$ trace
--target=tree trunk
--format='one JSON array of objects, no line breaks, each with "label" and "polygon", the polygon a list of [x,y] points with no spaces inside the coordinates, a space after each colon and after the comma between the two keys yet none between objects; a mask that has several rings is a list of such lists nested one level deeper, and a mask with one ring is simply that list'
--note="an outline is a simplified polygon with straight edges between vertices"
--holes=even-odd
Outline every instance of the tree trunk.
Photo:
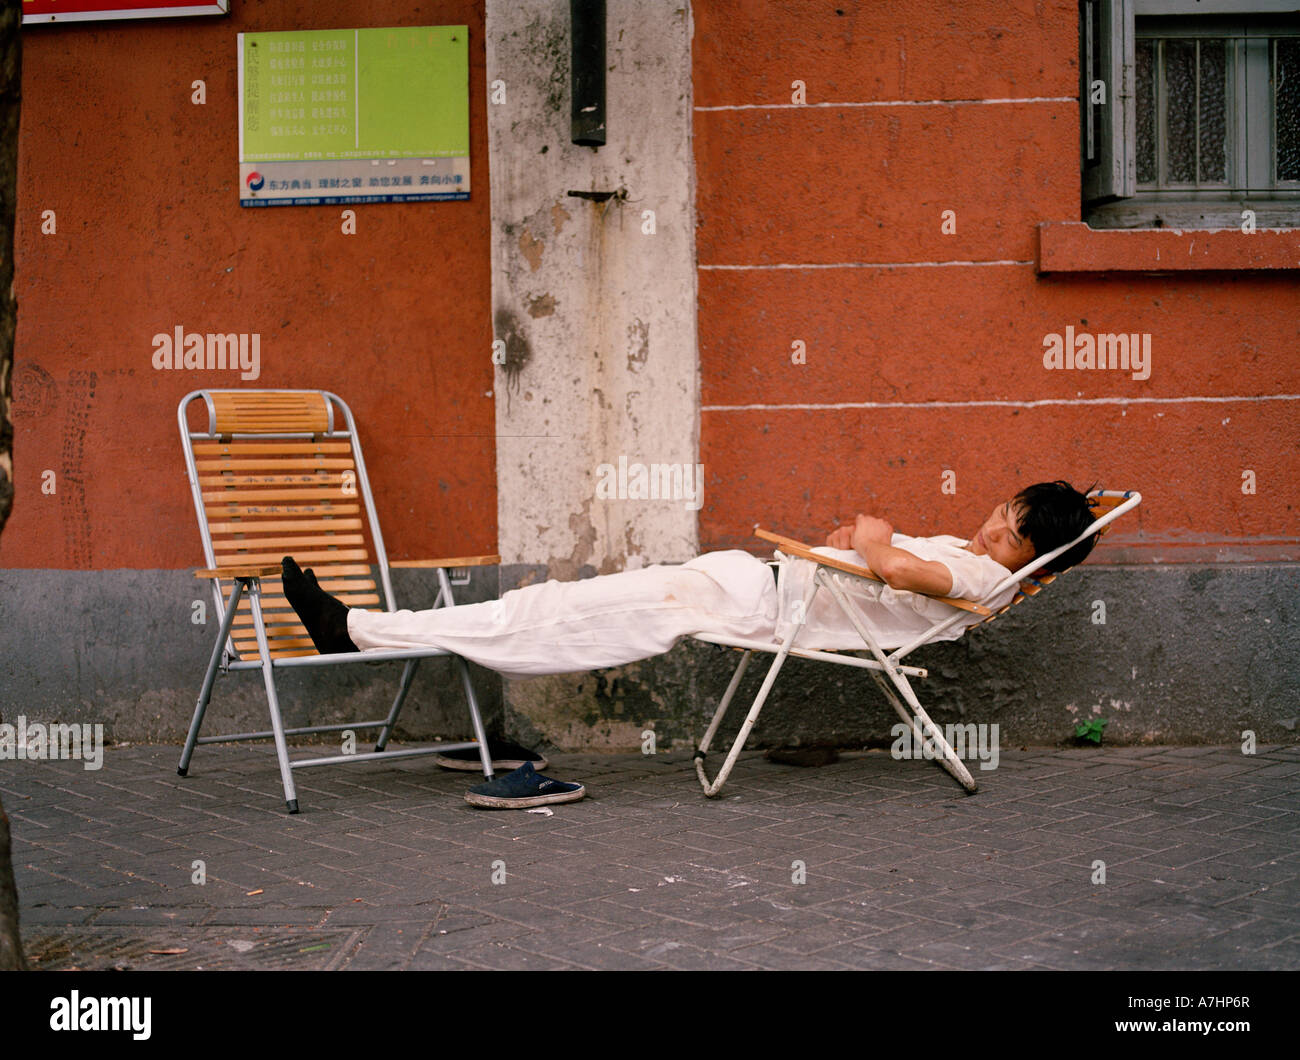
[{"label": "tree trunk", "polygon": [[[13,351],[17,308],[13,293],[13,256],[21,77],[20,0],[0,0],[0,533],[12,509],[14,497],[12,453],[13,427],[11,414]],[[17,892],[12,870],[8,819],[0,804],[0,971],[26,968],[19,932]]]},{"label": "tree trunk", "polygon": [[11,862],[9,821],[0,805],[0,970],[21,970],[27,968],[19,934],[18,900]]}]

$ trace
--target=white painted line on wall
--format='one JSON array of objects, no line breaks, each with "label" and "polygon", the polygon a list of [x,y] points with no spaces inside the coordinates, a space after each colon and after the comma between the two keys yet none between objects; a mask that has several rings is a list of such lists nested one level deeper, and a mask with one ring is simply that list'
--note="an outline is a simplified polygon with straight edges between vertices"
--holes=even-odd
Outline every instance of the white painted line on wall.
[{"label": "white painted line on wall", "polygon": [[1035,97],[937,100],[904,100],[845,102],[746,104],[707,106],[697,106],[693,108],[696,112],[782,109],[799,110],[835,108],[872,108],[920,106],[992,105],[1026,103],[1058,103],[1063,102],[1078,103],[1078,96],[1059,97]]},{"label": "white painted line on wall", "polygon": [[869,402],[725,405],[706,405],[701,407],[702,412],[774,411],[825,411],[863,409],[914,409],[999,407],[1032,408],[1045,406],[1098,405],[1220,403],[1276,401],[1300,401],[1300,394],[1279,394],[1277,395],[1154,397],[1116,397],[1061,399],[1041,399],[1024,401],[1002,400],[907,402]]},{"label": "white painted line on wall", "polygon": [[852,262],[811,264],[789,263],[730,265],[697,265],[700,271],[788,270],[805,270],[854,268],[869,269],[982,266],[1032,266],[1036,263],[1031,260],[1000,260],[982,261],[955,260],[938,262],[882,262],[874,263]]}]

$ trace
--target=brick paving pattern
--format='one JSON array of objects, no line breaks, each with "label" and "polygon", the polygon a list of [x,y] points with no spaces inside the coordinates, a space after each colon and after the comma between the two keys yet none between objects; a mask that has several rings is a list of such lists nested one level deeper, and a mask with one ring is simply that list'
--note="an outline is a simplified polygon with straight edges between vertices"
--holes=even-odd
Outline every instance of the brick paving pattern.
[{"label": "brick paving pattern", "polygon": [[[982,791],[968,798],[931,762],[893,761],[885,751],[847,754],[831,766],[798,769],[746,754],[719,799],[702,798],[688,755],[555,755],[547,775],[586,783],[588,798],[545,814],[475,810],[461,798],[474,777],[418,759],[298,772],[302,815],[285,814],[273,754],[260,747],[202,747],[186,780],[175,775],[176,747],[107,748],[102,770],[88,771],[78,762],[7,762],[0,774],[0,792],[11,819],[24,940],[35,967],[417,969],[1300,969],[1300,747],[1264,747],[1254,756],[1216,747],[1004,750],[997,770],[975,772]],[[195,860],[204,862],[206,883],[194,884]],[[1105,862],[1105,883],[1093,883],[1097,861]]]}]

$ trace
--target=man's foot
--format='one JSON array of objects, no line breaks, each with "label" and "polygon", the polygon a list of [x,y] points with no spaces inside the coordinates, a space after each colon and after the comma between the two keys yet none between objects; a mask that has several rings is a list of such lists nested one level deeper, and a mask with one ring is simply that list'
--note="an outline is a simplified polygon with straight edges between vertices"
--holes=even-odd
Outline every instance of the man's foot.
[{"label": "man's foot", "polygon": [[575,801],[585,796],[585,788],[582,784],[557,781],[537,773],[530,762],[525,762],[520,768],[505,776],[472,787],[465,796],[466,802],[479,807],[497,809],[521,809],[548,804]]},{"label": "man's foot", "polygon": [[347,620],[348,607],[320,588],[312,571],[303,572],[291,557],[282,558],[282,581],[286,597],[302,622],[320,654],[330,654],[360,651],[348,635]]}]

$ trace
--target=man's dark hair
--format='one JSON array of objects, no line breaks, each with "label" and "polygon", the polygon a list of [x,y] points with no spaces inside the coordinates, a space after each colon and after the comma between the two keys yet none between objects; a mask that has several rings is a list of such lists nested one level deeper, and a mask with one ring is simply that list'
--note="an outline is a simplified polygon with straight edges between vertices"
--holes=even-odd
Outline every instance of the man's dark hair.
[{"label": "man's dark hair", "polygon": [[[1013,500],[1013,507],[1020,516],[1019,532],[1032,542],[1036,558],[1050,552],[1075,539],[1091,525],[1094,519],[1085,494],[1076,490],[1065,480],[1033,484],[1020,491]],[[1053,573],[1063,571],[1083,561],[1089,555],[1101,534],[1093,534],[1046,565],[1042,570]]]}]

